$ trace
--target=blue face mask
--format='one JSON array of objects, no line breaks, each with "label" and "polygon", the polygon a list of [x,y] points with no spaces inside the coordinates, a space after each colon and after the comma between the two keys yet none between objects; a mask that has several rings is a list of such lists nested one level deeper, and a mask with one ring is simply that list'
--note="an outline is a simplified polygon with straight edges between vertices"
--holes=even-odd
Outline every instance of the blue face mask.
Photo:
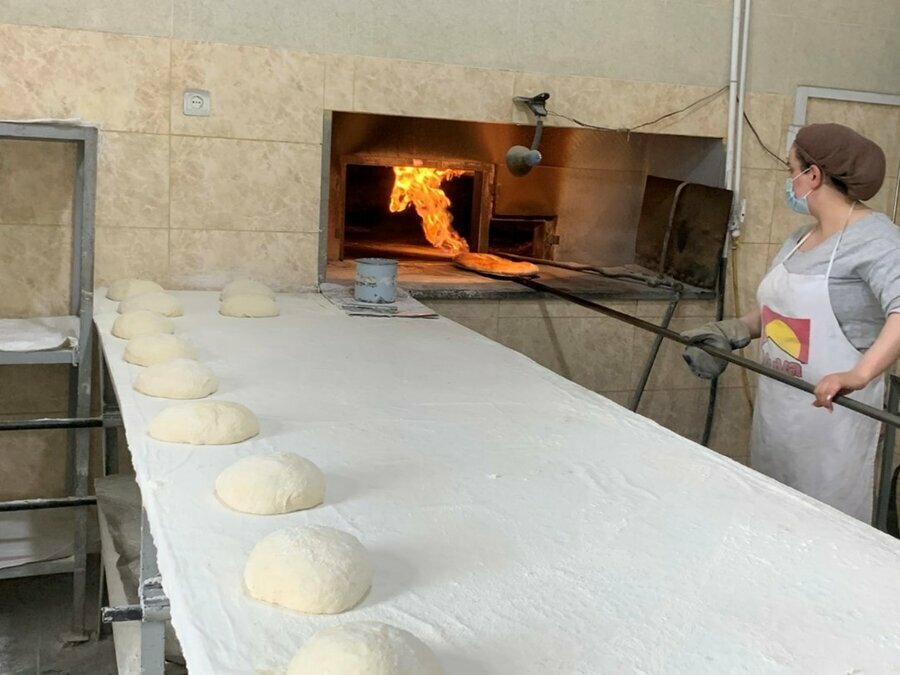
[{"label": "blue face mask", "polygon": [[798,197],[795,192],[793,185],[794,181],[812,168],[810,167],[805,170],[796,176],[787,178],[786,181],[786,189],[785,193],[787,205],[794,211],[801,214],[806,215],[810,214],[807,198],[811,191],[802,197]]}]

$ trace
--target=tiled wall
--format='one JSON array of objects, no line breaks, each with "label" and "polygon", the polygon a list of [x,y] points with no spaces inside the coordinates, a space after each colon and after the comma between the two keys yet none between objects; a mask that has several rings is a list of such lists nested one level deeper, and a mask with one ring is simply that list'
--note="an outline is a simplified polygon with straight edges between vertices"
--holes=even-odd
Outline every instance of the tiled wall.
[{"label": "tiled wall", "polygon": [[[472,29],[465,3],[443,3],[444,31],[433,31],[428,54],[401,49],[420,42],[421,12],[410,18],[397,8],[421,4],[393,2],[390,10],[359,0],[351,21],[330,5],[309,5],[298,19],[294,3],[266,0],[241,21],[244,3],[198,1],[119,3],[57,0],[53,3],[0,3],[0,20],[25,23],[56,23],[110,33],[0,23],[0,118],[78,117],[102,126],[98,185],[96,275],[98,285],[128,274],[153,278],[172,288],[214,288],[234,274],[250,274],[285,291],[314,284],[318,246],[322,111],[327,109],[485,121],[531,123],[528,115],[513,107],[511,96],[550,90],[556,110],[599,125],[622,127],[651,119],[716,91],[723,80],[730,2],[644,0],[627,4],[646,14],[658,4],[669,14],[685,9],[663,41],[657,19],[640,24],[658,32],[641,51],[645,34],[619,25],[627,50],[579,28],[591,3],[557,3],[558,13],[519,1],[516,40],[528,29],[553,37],[508,50],[440,50],[460,30],[471,44],[486,25],[499,46],[514,39],[489,20]],[[66,309],[72,154],[66,145],[0,144],[0,317],[60,313]],[[559,303],[485,303],[441,304],[445,313],[624,403],[648,346],[648,336]],[[784,234],[801,222],[782,205],[783,173],[747,131],[744,161],[748,220],[736,263],[741,309],[749,307],[757,283]],[[783,3],[760,1],[748,113],[764,142],[780,153],[793,104],[787,93],[799,75],[783,78],[785,60],[765,66],[772,50],[791,53],[791,39],[804,23],[801,14],[776,20]],[[705,404],[703,384],[686,373],[677,350],[665,347],[641,411],[693,438],[698,436]],[[809,78],[807,83],[897,89],[898,67],[889,69],[897,3],[870,0],[858,20],[880,23],[877,47],[842,61],[834,77]],[[0,437],[3,461],[26,466],[15,486],[0,480],[0,499],[60,489],[59,441],[28,437],[44,449],[35,453],[8,434]],[[55,399],[66,378],[57,369],[0,370],[0,413],[17,415],[62,412]],[[847,120],[882,143],[894,168],[900,155],[896,110],[843,104],[813,104],[810,118]],[[738,458],[746,458],[747,407],[736,372],[728,374],[714,446]],[[722,94],[689,114],[667,119],[649,131],[724,137],[726,98]],[[205,119],[181,114],[181,92],[189,86],[211,90],[213,115]],[[676,329],[710,318],[712,308],[694,303],[679,310]],[[347,43],[344,28],[358,37],[368,11],[377,13],[379,30]],[[233,44],[228,41],[276,45],[300,35],[310,43],[285,45],[322,53]],[[622,307],[646,318],[661,318],[663,306],[639,303]],[[595,11],[614,17],[626,3],[598,0]],[[893,175],[874,204],[893,203]],[[668,43],[681,45],[674,61],[683,66],[682,78],[673,69]],[[674,39],[691,33],[705,19],[702,38]],[[327,40],[308,26],[330,27]],[[381,39],[392,25],[401,39]],[[596,51],[577,48],[580,41],[600,46]],[[815,27],[821,37],[837,26]],[[221,40],[222,44],[195,42],[200,37]]]}]

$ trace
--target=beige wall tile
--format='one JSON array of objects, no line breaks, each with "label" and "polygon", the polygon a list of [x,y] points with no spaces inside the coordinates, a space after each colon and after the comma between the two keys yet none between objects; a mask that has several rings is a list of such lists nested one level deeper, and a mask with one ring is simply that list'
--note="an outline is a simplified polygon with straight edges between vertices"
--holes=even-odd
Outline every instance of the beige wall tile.
[{"label": "beige wall tile", "polygon": [[[708,387],[707,383],[693,375],[682,357],[684,348],[678,343],[668,340],[663,340],[646,387],[647,390],[667,390],[702,389]],[[651,351],[655,336],[651,332],[637,331],[635,338],[634,355],[632,365],[631,386],[636,386]],[[673,319],[670,325],[671,330],[678,332],[697,326],[697,319]]]},{"label": "beige wall tile", "polygon": [[105,286],[117,279],[129,277],[139,277],[153,280],[166,286],[168,267],[169,230],[160,228],[98,227],[96,233],[95,272],[95,287]]},{"label": "beige wall tile", "polygon": [[71,235],[71,226],[30,226],[0,225],[0,287],[3,291],[0,295],[0,317],[56,316],[69,314]]},{"label": "beige wall tile", "polygon": [[0,118],[80,118],[100,125],[107,130],[138,131],[163,133],[168,131],[169,43],[162,39],[0,24]]},{"label": "beige wall tile", "polygon": [[50,431],[6,431],[0,434],[0,454],[3,458],[4,469],[0,474],[0,501],[44,497],[65,496],[65,474],[67,451],[67,433],[64,429]]},{"label": "beige wall tile", "polygon": [[[553,298],[531,299],[521,299],[509,298],[501,301],[499,307],[500,316],[504,318],[598,318],[604,316],[594,310],[560,299]],[[596,298],[595,301],[602,306],[631,315],[636,313],[637,303],[632,301],[619,302]]]},{"label": "beige wall tile", "polygon": [[592,317],[547,319],[535,318],[500,318],[498,342],[526,355],[548,368],[584,386],[597,391],[612,391],[628,389],[631,377],[630,367],[634,346],[634,337],[632,329],[609,319]]},{"label": "beige wall tile", "polygon": [[[321,143],[324,82],[324,65],[321,56],[279,49],[190,42],[172,41],[171,126],[174,134]],[[211,113],[207,117],[183,115],[183,91],[188,88],[209,90],[211,97]]]},{"label": "beige wall tile", "polygon": [[476,316],[455,316],[450,319],[492,340],[497,340],[499,333],[499,319],[495,317],[484,316],[480,317]]},{"label": "beige wall tile", "polygon": [[100,138],[97,186],[96,225],[102,227],[150,227],[167,228],[169,224],[169,136],[162,135],[104,132]]},{"label": "beige wall tile", "polygon": [[604,391],[601,395],[621,406],[626,407],[630,404],[630,400],[632,396],[632,391]]},{"label": "beige wall tile", "polygon": [[512,101],[514,76],[512,72],[396,60],[363,57],[356,60],[354,110],[361,112],[468,120],[493,121],[508,121],[512,113]]},{"label": "beige wall tile", "polygon": [[63,143],[28,141],[0,141],[0,224],[30,225],[72,225],[72,203],[74,190],[76,147],[71,143]]},{"label": "beige wall tile", "polygon": [[217,289],[237,277],[249,276],[268,284],[279,291],[307,290],[317,283],[318,245],[318,234],[296,233],[190,230],[171,230],[169,279],[173,288],[198,289]]},{"label": "beige wall tile", "polygon": [[[715,300],[681,300],[678,305],[674,314],[673,318],[692,318],[704,320],[711,320],[715,315]],[[637,305],[636,316],[659,323],[664,316],[669,304],[665,301],[639,301]]]},{"label": "beige wall tile", "polygon": [[350,111],[354,110],[354,86],[356,63],[355,57],[344,55],[323,54],[322,58],[325,70],[324,101],[325,110]]},{"label": "beige wall tile", "polygon": [[752,422],[752,411],[745,394],[740,388],[720,388],[717,394],[717,405],[710,442],[710,448],[720,453],[733,458],[742,458],[749,457],[750,451],[750,441]]},{"label": "beige wall tile", "polygon": [[664,391],[645,391],[638,410],[639,414],[649,418],[680,435],[698,442],[702,436],[707,406],[706,390],[695,389],[696,390]]},{"label": "beige wall tile", "polygon": [[176,229],[222,229],[273,231],[317,232],[319,228],[321,146],[288,143],[185,137],[174,136],[171,147],[171,228]]},{"label": "beige wall tile", "polygon": [[[719,381],[720,387],[735,388],[739,388],[744,386],[744,380],[743,373],[746,372],[747,382],[749,389],[751,398],[755,398],[755,393],[758,380],[758,375],[752,371],[743,369],[735,364],[729,364]],[[755,362],[759,362],[759,339],[752,341],[750,345],[741,350],[737,350],[736,355],[741,356]]]},{"label": "beige wall tile", "polygon": [[0,365],[0,414],[47,414],[60,410],[65,410],[68,405],[68,383],[69,367],[65,365]]},{"label": "beige wall tile", "polygon": [[[773,94],[751,93],[747,98],[745,113],[762,141],[769,150],[780,158],[786,159],[787,154],[784,149],[785,137],[782,131],[784,110],[788,97]],[[743,150],[742,165],[745,169],[765,169],[781,171],[786,175],[785,165],[768,153],[757,138],[745,119],[743,129],[742,146]]]},{"label": "beige wall tile", "polygon": [[491,299],[479,300],[427,299],[422,302],[441,315],[454,320],[460,317],[483,319],[497,319],[499,315],[499,307],[500,301]]},{"label": "beige wall tile", "polygon": [[740,246],[731,259],[731,264],[737,272],[739,294],[739,307],[735,308],[732,279],[729,278],[726,293],[726,316],[742,315],[757,306],[756,299],[756,294],[759,284],[767,270],[767,264],[769,257],[769,246],[765,244],[751,244],[747,243]]},{"label": "beige wall tile", "polygon": [[770,243],[772,218],[774,209],[775,187],[779,180],[783,182],[786,172],[778,172],[773,170],[747,169],[742,172],[742,184],[741,196],[745,201],[745,221],[742,228],[741,242],[748,243]]}]

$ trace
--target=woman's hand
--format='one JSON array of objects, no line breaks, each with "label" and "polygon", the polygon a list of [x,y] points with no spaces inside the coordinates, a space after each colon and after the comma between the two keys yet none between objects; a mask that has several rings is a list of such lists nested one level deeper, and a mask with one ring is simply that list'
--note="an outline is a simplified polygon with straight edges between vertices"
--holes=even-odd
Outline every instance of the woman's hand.
[{"label": "woman's hand", "polygon": [[865,388],[870,381],[856,370],[843,372],[831,374],[824,377],[815,388],[816,401],[812,404],[816,407],[826,408],[829,412],[833,410],[832,400],[840,394],[845,394]]}]

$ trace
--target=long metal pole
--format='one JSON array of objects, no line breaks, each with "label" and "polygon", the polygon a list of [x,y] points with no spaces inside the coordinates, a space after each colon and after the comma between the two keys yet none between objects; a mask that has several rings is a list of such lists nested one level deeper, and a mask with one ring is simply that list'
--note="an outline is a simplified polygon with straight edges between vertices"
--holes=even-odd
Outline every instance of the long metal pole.
[{"label": "long metal pole", "polygon": [[77,506],[88,506],[96,503],[96,497],[92,496],[86,496],[82,497],[39,498],[30,499],[15,500],[0,502],[0,512],[43,509],[48,508],[59,508]]},{"label": "long metal pole", "polygon": [[[688,339],[683,337],[678,333],[588,300],[568,292],[559,290],[530,278],[515,278],[510,280],[539,292],[548,293],[619,320],[635,327],[643,329],[684,345],[694,346],[714,356],[780,382],[788,386],[813,394],[815,387],[802,379],[790,376],[762,365],[754,361],[736,355],[731,352],[700,344],[694,344]],[[845,396],[838,396],[831,402],[863,415],[900,428],[900,415],[894,414],[868,406]]]},{"label": "long metal pole", "polygon": [[55,429],[71,429],[98,428],[103,426],[103,422],[102,418],[86,418],[45,418],[18,420],[0,420],[0,431],[42,430]]},{"label": "long metal pole", "polygon": [[[663,340],[662,335],[657,335],[653,345],[645,363],[640,379],[629,403],[629,409],[635,412],[638,410],[645,389],[650,376]],[[677,295],[669,304],[662,321],[659,326],[667,329],[678,305],[679,298]]]},{"label": "long metal pole", "polygon": [[[884,432],[882,451],[881,471],[875,517],[875,528],[887,532],[887,521],[893,469],[893,463],[896,433],[896,427],[888,426]],[[887,410],[892,413],[896,413],[900,404],[900,378],[893,375],[889,378]]]}]

